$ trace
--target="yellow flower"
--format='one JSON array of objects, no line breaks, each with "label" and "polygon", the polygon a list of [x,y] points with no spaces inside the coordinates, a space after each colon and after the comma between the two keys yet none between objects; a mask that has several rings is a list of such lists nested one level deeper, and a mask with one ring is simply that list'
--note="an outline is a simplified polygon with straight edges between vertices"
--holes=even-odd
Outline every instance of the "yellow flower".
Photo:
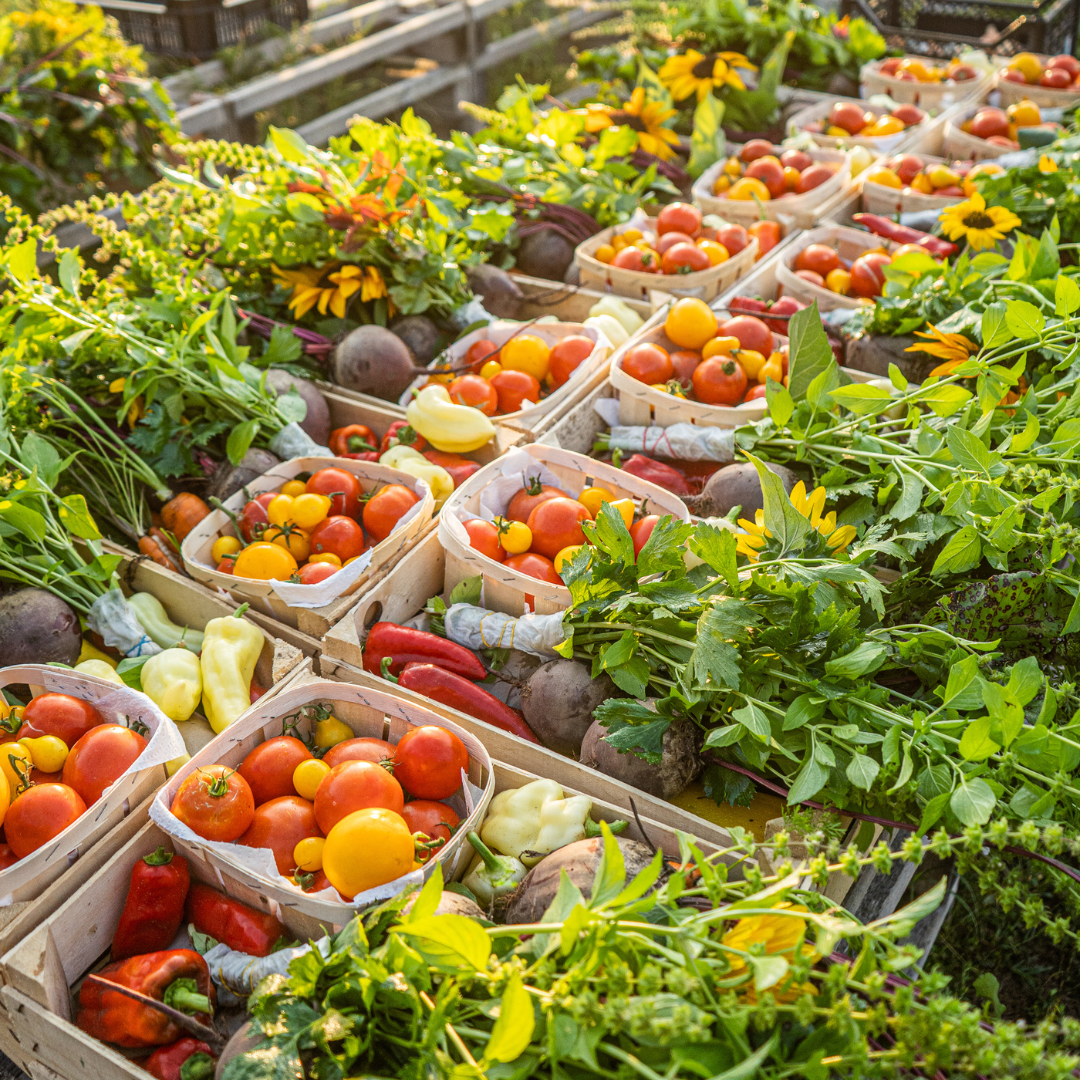
[{"label": "yellow flower", "polygon": [[737,524],[745,530],[745,534],[736,534],[737,553],[742,554],[752,561],[757,561],[760,549],[765,546],[766,539],[772,536],[770,531],[764,527],[764,515],[763,510],[759,509],[755,513],[755,521],[751,522],[745,519],[738,519]]},{"label": "yellow flower", "polygon": [[375,266],[366,266],[363,272],[363,283],[361,295],[361,300],[364,302],[388,296],[387,288],[380,271]]},{"label": "yellow flower", "polygon": [[630,100],[622,110],[607,105],[592,103],[586,106],[584,113],[586,131],[595,134],[609,127],[627,126],[638,134],[638,148],[665,161],[676,157],[671,147],[679,145],[679,136],[663,124],[677,113],[675,109],[665,109],[661,103],[646,100],[644,87],[639,87],[634,90]]},{"label": "yellow flower", "polygon": [[[765,943],[765,955],[788,954],[789,961],[796,959],[796,948],[802,956],[812,953],[811,947],[802,943],[807,922],[796,914],[806,912],[808,908],[782,901],[774,910],[792,912],[788,915],[774,914],[749,916],[738,920],[722,939],[722,945],[741,952],[749,952],[753,945]],[[812,984],[782,985],[783,989],[770,988],[779,1002],[792,1002],[805,992],[816,993]],[[736,976],[747,971],[747,962],[742,956],[727,954],[731,975]],[[737,989],[752,1000],[756,1000],[756,991],[752,980]]]},{"label": "yellow flower", "polygon": [[943,210],[939,218],[944,232],[951,241],[965,239],[974,251],[992,247],[1008,233],[1020,225],[1021,221],[1014,213],[1003,207],[987,207],[984,199],[977,191],[966,201]]},{"label": "yellow flower", "polygon": [[[379,270],[372,266],[364,267],[354,264],[330,264],[322,268],[307,267],[296,270],[282,270],[274,266],[273,271],[283,285],[291,285],[293,290],[288,305],[297,320],[317,305],[320,315],[329,312],[338,318],[345,318],[348,301],[359,290],[361,302],[387,296],[386,284]],[[332,270],[326,278],[327,285],[322,282],[327,270]]]},{"label": "yellow flower", "polygon": [[[807,496],[804,482],[800,481],[793,489],[789,497],[791,503],[798,513],[809,520],[811,524],[826,540],[827,546],[834,551],[844,550],[856,536],[856,529],[850,525],[837,527],[835,510],[822,517],[826,498],[826,489],[820,486]],[[746,532],[736,536],[737,552],[744,555],[751,561],[756,561],[766,541],[773,534],[764,526],[764,512],[757,509],[754,522],[743,519],[738,519],[738,525]]]},{"label": "yellow flower", "polygon": [[1039,172],[1043,174],[1050,174],[1058,171],[1058,164],[1047,155],[1043,153],[1040,157],[1038,164]]},{"label": "yellow flower", "polygon": [[914,336],[925,338],[934,343],[925,345],[917,344],[906,348],[905,352],[922,352],[946,361],[932,370],[929,377],[944,377],[952,373],[956,368],[969,359],[972,354],[978,351],[979,345],[962,334],[951,334],[940,331],[932,324],[928,323],[929,332],[917,331]]},{"label": "yellow flower", "polygon": [[677,102],[696,95],[698,101],[703,101],[709,91],[726,85],[740,91],[747,89],[737,70],[739,68],[757,72],[756,66],[750,63],[744,55],[733,52],[721,52],[706,55],[690,48],[685,54],[668,58],[659,71],[659,78]]}]

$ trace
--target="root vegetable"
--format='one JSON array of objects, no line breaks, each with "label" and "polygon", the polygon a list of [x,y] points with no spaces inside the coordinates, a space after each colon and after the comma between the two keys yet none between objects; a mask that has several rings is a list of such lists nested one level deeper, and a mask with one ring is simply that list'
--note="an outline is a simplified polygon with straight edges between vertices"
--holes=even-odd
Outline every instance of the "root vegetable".
[{"label": "root vegetable", "polygon": [[495,317],[516,320],[521,320],[524,295],[519,286],[506,271],[489,264],[482,264],[468,269],[467,276],[470,287],[476,295],[482,298],[485,309]]},{"label": "root vegetable", "polygon": [[575,756],[580,752],[582,741],[592,722],[592,714],[596,707],[608,698],[616,696],[616,688],[606,674],[593,681],[589,667],[571,660],[560,659],[543,664],[529,679],[522,693],[522,708],[526,721],[543,744],[561,754]]},{"label": "root vegetable", "polygon": [[434,359],[438,351],[440,331],[432,320],[424,316],[407,316],[393,323],[392,330],[406,345],[419,365],[427,365]]},{"label": "root vegetable", "polygon": [[[487,917],[483,909],[467,896],[448,890],[443,891],[438,905],[432,914],[436,915],[451,914],[482,920]],[[419,895],[417,892],[406,904],[402,910],[402,915],[407,915],[413,908]]]},{"label": "root vegetable", "polygon": [[382,399],[396,402],[416,375],[413,357],[404,341],[391,331],[375,325],[357,327],[334,350],[331,366],[332,379],[337,384],[352,390],[371,394]]},{"label": "root vegetable", "polygon": [[[756,510],[764,508],[759,476],[753,463],[741,463],[727,466],[712,474],[700,495],[684,497],[684,501],[693,514],[699,517],[723,517],[734,507],[741,506],[740,517],[752,520]],[[799,478],[793,471],[781,465],[769,463],[768,468],[781,478],[788,493],[793,489]]]},{"label": "root vegetable", "polygon": [[300,426],[317,444],[325,446],[329,437],[331,428],[329,410],[326,400],[312,381],[297,377],[282,369],[272,369],[267,376],[267,382],[280,396],[293,390],[301,397],[307,407],[307,412],[304,420],[300,421]]},{"label": "root vegetable", "polygon": [[[60,663],[73,667],[78,661],[82,643],[82,636],[78,616],[65,601],[43,589],[25,588],[0,597],[0,655],[5,665]],[[8,687],[14,694],[17,688]]]},{"label": "root vegetable", "polygon": [[[558,892],[561,875],[565,871],[570,880],[585,897],[589,897],[603,851],[603,837],[597,837],[574,842],[559,849],[546,857],[532,869],[512,896],[506,912],[505,922],[509,924],[538,923]],[[649,847],[638,841],[616,837],[625,863],[627,884],[652,862],[654,856]]]},{"label": "root vegetable", "polygon": [[563,281],[566,274],[573,263],[575,249],[573,244],[554,230],[546,228],[529,234],[521,242],[516,253],[516,268],[527,275],[552,281]]},{"label": "root vegetable", "polygon": [[658,798],[669,800],[681,793],[700,772],[703,766],[699,753],[698,730],[691,721],[675,719],[664,734],[661,763],[655,766],[634,752],[621,753],[604,738],[608,730],[597,721],[590,726],[583,739],[581,747],[581,762],[607,776],[630,785]]},{"label": "root vegetable", "polygon": [[250,449],[237,467],[232,465],[228,460],[221,463],[212,475],[207,490],[207,500],[214,498],[225,500],[280,463],[280,459],[268,451],[261,449]]}]

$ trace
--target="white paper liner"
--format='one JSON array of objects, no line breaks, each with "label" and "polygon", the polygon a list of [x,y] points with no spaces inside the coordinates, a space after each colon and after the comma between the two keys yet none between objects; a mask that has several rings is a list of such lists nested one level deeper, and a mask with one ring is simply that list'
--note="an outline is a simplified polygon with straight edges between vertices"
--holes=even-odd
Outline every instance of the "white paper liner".
[{"label": "white paper liner", "polygon": [[[276,596],[289,606],[311,609],[323,607],[344,594],[368,569],[372,561],[374,544],[354,561],[321,582],[307,585],[272,579],[270,583]],[[417,478],[414,483],[418,500],[396,523],[389,536],[393,535],[408,524],[421,510],[429,489],[427,482]]]}]

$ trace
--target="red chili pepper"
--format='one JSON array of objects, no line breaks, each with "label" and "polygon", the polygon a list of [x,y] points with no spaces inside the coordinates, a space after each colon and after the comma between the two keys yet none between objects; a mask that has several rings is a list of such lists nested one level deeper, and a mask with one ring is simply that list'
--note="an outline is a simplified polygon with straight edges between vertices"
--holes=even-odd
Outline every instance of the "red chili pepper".
[{"label": "red chili pepper", "polygon": [[190,884],[189,868],[185,859],[159,846],[157,851],[137,861],[132,869],[126,902],[112,941],[112,960],[122,960],[133,956],[167,949],[179,929]]},{"label": "red chili pepper", "polygon": [[191,1036],[186,1036],[169,1045],[162,1047],[152,1053],[143,1063],[143,1069],[159,1080],[209,1080],[213,1077],[216,1066],[216,1059],[209,1045]]},{"label": "red chili pepper", "polygon": [[871,233],[902,244],[917,244],[922,246],[933,255],[945,257],[951,256],[959,250],[957,245],[913,228],[901,225],[883,216],[864,213],[852,215],[852,220],[866,227]]},{"label": "red chili pepper", "polygon": [[366,452],[376,452],[378,445],[378,440],[371,428],[363,424],[352,424],[333,430],[330,435],[328,445],[335,456],[344,456]]},{"label": "red chili pepper", "polygon": [[268,956],[280,939],[288,937],[288,931],[282,923],[271,915],[256,910],[216,890],[201,884],[195,884],[190,889],[186,905],[187,918],[200,933],[206,934],[236,951],[259,957]]},{"label": "red chili pepper", "polygon": [[422,455],[427,459],[443,468],[448,472],[454,484],[455,489],[460,486],[463,482],[479,470],[480,464],[458,454],[441,452],[436,450],[425,450]]},{"label": "red chili pepper", "polygon": [[398,676],[407,663],[413,662],[433,664],[470,680],[479,681],[487,677],[487,672],[480,660],[470,650],[435,634],[388,622],[378,622],[372,626],[364,645],[363,656],[363,668],[376,675],[383,675],[383,658],[390,658],[389,671]]},{"label": "red chili pepper", "polygon": [[381,455],[378,451],[364,451],[353,453],[344,453],[336,455],[343,458],[355,460],[370,461],[378,461]]},{"label": "red chili pepper", "polygon": [[430,663],[409,663],[405,667],[399,680],[399,685],[447,706],[458,710],[535,744],[540,743],[519,711],[512,708],[483,688],[452,672]]},{"label": "red chili pepper", "polygon": [[768,307],[767,303],[759,297],[749,297],[740,295],[733,298],[730,302],[731,309],[738,309],[749,312],[766,311]]},{"label": "red chili pepper", "polygon": [[679,496],[691,495],[691,489],[684,476],[672,467],[641,454],[635,454],[620,464],[622,470],[659,486]]},{"label": "red chili pepper", "polygon": [[[191,1015],[204,1023],[210,1022],[216,996],[205,959],[193,950],[179,949],[154,952],[111,963],[97,973],[100,978],[137,991]],[[80,987],[77,1026],[95,1038],[130,1048],[166,1045],[177,1041],[184,1033],[172,1019],[150,1006],[108,989],[88,979]]]},{"label": "red chili pepper", "polygon": [[383,436],[379,446],[380,454],[384,453],[394,446],[401,445],[410,446],[419,451],[423,451],[427,446],[426,440],[421,436],[404,420],[395,420],[389,427]]}]

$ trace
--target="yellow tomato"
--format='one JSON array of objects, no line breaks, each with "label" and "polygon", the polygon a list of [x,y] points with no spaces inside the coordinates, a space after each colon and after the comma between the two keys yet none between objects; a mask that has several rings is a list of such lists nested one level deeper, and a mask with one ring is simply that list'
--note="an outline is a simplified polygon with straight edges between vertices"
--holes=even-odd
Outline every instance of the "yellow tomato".
[{"label": "yellow tomato", "polygon": [[849,271],[841,268],[837,268],[832,271],[826,276],[825,283],[827,289],[841,295],[847,295],[850,289],[851,279],[851,275]]},{"label": "yellow tomato", "polygon": [[742,164],[740,160],[737,156],[731,156],[725,163],[723,169],[723,173],[734,179],[739,178],[742,174]]},{"label": "yellow tomato", "polygon": [[933,194],[934,190],[934,186],[927,173],[920,171],[912,180],[910,185],[913,190],[925,194]]},{"label": "yellow tomato", "polygon": [[488,360],[482,367],[479,373],[482,378],[489,380],[493,378],[503,370],[502,364],[495,360]]},{"label": "yellow tomato", "polygon": [[604,243],[600,245],[594,253],[594,257],[599,261],[605,264],[611,263],[616,253],[616,250],[613,245]]},{"label": "yellow tomato", "polygon": [[686,394],[681,385],[677,380],[671,380],[665,383],[657,383],[649,384],[650,388],[680,398],[686,398]]},{"label": "yellow tomato", "polygon": [[940,188],[958,185],[960,180],[959,175],[943,164],[938,164],[931,167],[927,174],[929,180],[935,190]]},{"label": "yellow tomato", "polygon": [[613,500],[610,505],[614,509],[618,511],[628,529],[632,523],[635,511],[634,501],[628,498]]},{"label": "yellow tomato", "polygon": [[267,516],[270,524],[281,526],[292,520],[294,500],[292,496],[278,494],[267,506]]},{"label": "yellow tomato", "polygon": [[10,790],[6,775],[0,772],[0,825],[2,825],[11,801]]},{"label": "yellow tomato", "polygon": [[783,359],[781,354],[777,352],[772,354],[762,367],[758,375],[758,383],[765,384],[770,378],[777,382],[781,382],[783,375]]},{"label": "yellow tomato", "polygon": [[728,260],[730,256],[726,247],[717,241],[705,239],[697,242],[696,246],[705,252],[709,258],[710,262],[713,266],[718,265]]},{"label": "yellow tomato", "polygon": [[17,742],[0,744],[0,770],[5,778],[9,794],[9,802],[13,801],[21,793],[20,789],[24,787],[24,779],[28,780],[33,764],[32,755],[26,747]]},{"label": "yellow tomato", "polygon": [[298,564],[305,562],[311,553],[310,540],[310,533],[303,529],[293,526],[285,529],[271,527],[265,535],[274,545],[287,550]]},{"label": "yellow tomato", "polygon": [[325,839],[321,837],[308,837],[298,842],[294,850],[293,854],[298,870],[307,873],[314,873],[322,868]]},{"label": "yellow tomato", "polygon": [[785,190],[789,192],[794,192],[801,178],[801,172],[798,168],[790,167],[783,167],[783,175]]},{"label": "yellow tomato", "polygon": [[932,81],[932,72],[922,60],[918,58],[909,57],[903,59],[898,67],[897,71],[905,71],[915,75],[916,79],[922,82]]},{"label": "yellow tomato", "polygon": [[1019,70],[1024,76],[1027,83],[1032,84],[1038,83],[1043,71],[1042,64],[1038,57],[1030,53],[1020,53],[1008,65],[1010,69]]},{"label": "yellow tomato", "polygon": [[625,247],[630,246],[630,242],[626,240],[619,234],[614,234],[610,240],[610,244],[616,253]]},{"label": "yellow tomato", "polygon": [[329,497],[322,494],[312,492],[299,495],[294,501],[292,509],[292,521],[305,530],[313,529],[328,516],[332,503]]},{"label": "yellow tomato", "polygon": [[280,490],[280,494],[296,497],[302,495],[306,492],[306,485],[304,481],[296,480],[290,480],[285,483]]},{"label": "yellow tomato", "polygon": [[726,193],[732,185],[732,178],[725,173],[721,173],[714,182],[712,191],[714,195],[722,195]]},{"label": "yellow tomato", "polygon": [[892,116],[882,116],[858,134],[863,137],[883,137],[899,133],[905,129],[904,121]]},{"label": "yellow tomato", "polygon": [[576,500],[587,509],[591,517],[595,519],[603,503],[612,501],[615,497],[613,493],[606,489],[594,486],[590,486],[585,488]]},{"label": "yellow tomato", "polygon": [[500,361],[504,369],[522,371],[535,377],[538,381],[542,381],[548,374],[551,349],[545,341],[535,335],[522,334],[509,340],[501,348]]},{"label": "yellow tomato", "polygon": [[701,351],[703,360],[719,355],[730,356],[740,349],[741,345],[739,338],[731,336],[717,336],[707,341]]},{"label": "yellow tomato", "polygon": [[284,546],[265,541],[259,541],[249,545],[239,553],[234,563],[234,576],[245,577],[261,580],[286,580],[299,568],[296,559]]},{"label": "yellow tomato", "polygon": [[1007,110],[1008,119],[1018,127],[1038,126],[1042,121],[1040,108],[1028,98],[1009,106]]},{"label": "yellow tomato", "polygon": [[740,349],[735,354],[735,358],[744,369],[748,379],[753,380],[757,379],[759,373],[766,362],[766,358],[760,352]]},{"label": "yellow tomato", "polygon": [[299,763],[294,770],[292,777],[293,786],[299,796],[313,802],[319,786],[325,776],[330,772],[330,768],[325,761],[315,758],[309,758]]},{"label": "yellow tomato", "polygon": [[67,745],[59,737],[48,735],[35,738],[25,738],[18,740],[20,745],[25,746],[30,753],[35,768],[47,773],[59,772],[63,767],[69,752]]},{"label": "yellow tomato", "polygon": [[310,555],[308,559],[308,563],[326,563],[340,569],[342,565],[340,557],[331,552],[323,552]]},{"label": "yellow tomato", "polygon": [[228,555],[232,555],[238,553],[243,546],[240,540],[234,536],[221,536],[213,544],[211,553],[212,559],[215,565],[219,563]]},{"label": "yellow tomato", "polygon": [[[845,129],[835,125],[827,127],[825,134],[829,136],[843,138],[850,138],[851,134]],[[864,134],[860,130],[859,135]]]},{"label": "yellow tomato", "polygon": [[524,522],[510,521],[503,518],[496,518],[494,522],[499,532],[499,541],[504,550],[511,555],[522,554],[530,550],[532,543],[532,532]]},{"label": "yellow tomato", "polygon": [[868,171],[865,176],[865,182],[878,184],[889,188],[898,190],[903,187],[903,183],[897,174],[891,170],[883,167],[879,167]]},{"label": "yellow tomato", "polygon": [[343,895],[350,897],[401,877],[413,868],[415,843],[404,819],[395,812],[380,808],[367,808],[349,814],[330,829],[323,848],[323,869],[330,883]]},{"label": "yellow tomato", "polygon": [[316,722],[315,731],[315,746],[321,748],[329,748],[354,737],[354,731],[347,725],[332,715]]},{"label": "yellow tomato", "polygon": [[625,244],[633,244],[644,239],[644,233],[640,230],[636,228],[630,228],[622,231],[620,235]]},{"label": "yellow tomato", "polygon": [[574,556],[586,545],[570,545],[560,550],[555,556],[553,561],[556,572],[561,573],[562,568],[573,560]]},{"label": "yellow tomato", "polygon": [[737,201],[751,201],[756,198],[762,201],[768,201],[772,198],[769,190],[763,182],[755,178],[749,177],[742,177],[734,183],[728,194],[729,199]]}]

